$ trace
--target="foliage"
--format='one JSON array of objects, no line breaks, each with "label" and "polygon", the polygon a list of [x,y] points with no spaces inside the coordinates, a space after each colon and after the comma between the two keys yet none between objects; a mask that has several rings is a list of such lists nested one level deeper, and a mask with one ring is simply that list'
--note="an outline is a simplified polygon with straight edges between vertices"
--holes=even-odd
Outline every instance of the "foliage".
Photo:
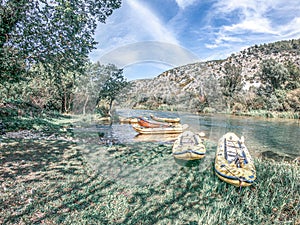
[{"label": "foliage", "polygon": [[7,1],[1,1],[0,10],[1,21],[0,28],[0,102],[11,101],[8,99],[18,99],[26,102],[30,101],[34,104],[42,109],[58,110],[62,112],[68,112],[72,110],[72,106],[76,81],[80,75],[84,72],[84,66],[87,61],[89,52],[93,49],[96,44],[94,40],[94,33],[98,22],[104,23],[107,17],[112,14],[113,10],[120,7],[121,0],[101,1],[75,0],[73,1],[58,1],[41,0],[23,1],[9,0]]},{"label": "foliage", "polygon": [[289,61],[284,65],[275,61],[274,59],[263,60],[261,67],[262,67],[260,76],[263,84],[259,87],[257,91],[258,97],[263,102],[263,106],[259,109],[268,109],[272,111],[297,111],[297,106],[287,99],[288,93],[297,88],[300,84],[299,80],[300,75],[299,68],[293,63]]},{"label": "foliage", "polygon": [[88,54],[94,47],[96,43],[93,36],[98,21],[103,23],[107,17],[112,14],[113,10],[121,6],[121,0],[101,1],[90,1],[84,0],[62,1],[34,0],[30,1],[22,0],[9,0],[7,1],[1,1],[0,12],[1,19],[0,32],[0,52],[1,78],[0,83],[7,82],[19,81],[19,76],[24,73],[25,68],[38,62],[42,63],[47,68],[49,65],[55,68],[63,68],[68,71],[78,70],[86,61]]},{"label": "foliage", "polygon": [[263,44],[259,46],[257,46],[257,50],[259,50],[266,54],[277,53],[284,52],[282,51],[287,51],[294,52],[299,54],[300,47],[300,40],[298,39],[291,39],[293,40],[285,41],[280,41],[272,43],[267,44]]},{"label": "foliage", "polygon": [[105,81],[101,90],[100,90],[97,102],[97,104],[100,108],[102,106],[98,104],[103,100],[106,101],[108,105],[108,110],[107,115],[111,116],[111,110],[113,102],[124,90],[126,86],[130,85],[129,84],[126,80],[126,79],[123,75],[123,71],[122,69],[118,69],[115,65],[111,64],[105,66],[103,71],[102,72],[105,76],[105,74],[109,75],[109,78]]},{"label": "foliage", "polygon": [[105,82],[109,77],[109,69],[108,67],[97,62],[93,64],[89,62],[86,66],[85,73],[81,74],[77,81],[75,93],[73,112],[80,113],[84,113],[82,114],[94,112],[97,105],[97,101],[99,97],[99,92],[103,87]]},{"label": "foliage", "polygon": [[283,64],[279,63],[278,63],[273,59],[267,59],[269,60],[264,60],[262,63],[262,72],[261,77],[262,81],[266,81],[265,82],[266,89],[268,89],[272,92],[276,89],[284,89],[284,85],[285,83],[288,79],[289,73],[288,71]]},{"label": "foliage", "polygon": [[287,95],[287,102],[292,109],[296,112],[300,112],[300,88],[293,90],[288,92]]},{"label": "foliage", "polygon": [[299,88],[300,88],[300,67],[290,61],[288,61],[285,65],[289,73],[289,77],[288,82],[285,86],[285,89],[288,90],[293,90]]},{"label": "foliage", "polygon": [[231,107],[234,103],[234,97],[237,92],[241,91],[242,87],[242,78],[241,74],[242,70],[241,66],[237,65],[233,65],[229,63],[225,63],[224,68],[224,76],[221,78],[220,83],[221,89],[226,102],[230,109]]}]

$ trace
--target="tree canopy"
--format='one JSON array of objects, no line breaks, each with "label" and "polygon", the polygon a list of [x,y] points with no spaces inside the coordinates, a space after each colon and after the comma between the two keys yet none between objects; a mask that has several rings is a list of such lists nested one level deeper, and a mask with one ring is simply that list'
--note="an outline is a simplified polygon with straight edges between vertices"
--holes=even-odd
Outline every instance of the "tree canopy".
[{"label": "tree canopy", "polygon": [[101,100],[106,100],[109,106],[108,112],[108,115],[111,116],[111,110],[113,102],[121,93],[124,88],[130,84],[126,81],[126,80],[123,75],[123,71],[122,69],[118,69],[115,65],[111,64],[110,64],[106,66],[105,65],[103,72],[103,74],[109,74],[108,78],[104,83],[102,89],[100,90],[98,99],[97,103],[98,105]]},{"label": "tree canopy", "polygon": [[18,82],[22,76],[32,64],[42,63],[47,69],[47,64],[57,69],[62,68],[69,71],[77,70],[85,64],[89,53],[94,47],[96,43],[93,36],[98,22],[104,23],[107,17],[112,14],[113,10],[121,7],[121,0],[92,0],[69,0],[64,1],[60,0],[1,0],[0,11],[0,75],[0,83],[7,82]]}]

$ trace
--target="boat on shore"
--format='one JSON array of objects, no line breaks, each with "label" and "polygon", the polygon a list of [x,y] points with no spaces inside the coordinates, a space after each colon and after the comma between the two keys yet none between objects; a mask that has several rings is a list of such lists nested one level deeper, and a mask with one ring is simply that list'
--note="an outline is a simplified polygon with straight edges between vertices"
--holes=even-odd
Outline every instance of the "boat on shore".
[{"label": "boat on shore", "polygon": [[167,127],[171,127],[171,125],[170,124],[157,122],[150,121],[142,117],[138,117],[137,120],[138,118],[138,124],[143,127],[150,128],[154,128]]},{"label": "boat on shore", "polygon": [[173,143],[172,153],[175,158],[183,160],[195,160],[200,159],[204,157],[206,152],[206,149],[200,136],[190,131],[184,131],[183,133],[178,136],[177,140]]},{"label": "boat on shore", "polygon": [[230,184],[241,187],[248,186],[252,185],[256,178],[256,172],[253,160],[247,148],[244,143],[244,139],[242,136],[241,140],[235,133],[229,132],[222,136],[219,140],[215,158],[215,167],[214,165],[215,174],[222,180]]},{"label": "boat on shore", "polygon": [[159,122],[174,123],[180,123],[180,118],[169,118],[161,117],[157,117],[152,114],[150,115],[151,119],[152,119]]},{"label": "boat on shore", "polygon": [[133,129],[137,132],[141,134],[179,134],[183,132],[188,126],[187,124],[182,125],[180,124],[175,126],[163,127],[153,127],[155,128],[144,127],[137,124],[132,124]]}]

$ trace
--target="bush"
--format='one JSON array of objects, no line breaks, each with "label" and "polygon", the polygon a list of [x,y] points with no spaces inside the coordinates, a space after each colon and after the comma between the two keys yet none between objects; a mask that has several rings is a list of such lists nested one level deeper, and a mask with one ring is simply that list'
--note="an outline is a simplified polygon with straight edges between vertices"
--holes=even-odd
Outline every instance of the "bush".
[{"label": "bush", "polygon": [[287,95],[287,102],[292,109],[297,112],[299,112],[300,110],[300,88],[293,90],[288,92]]}]

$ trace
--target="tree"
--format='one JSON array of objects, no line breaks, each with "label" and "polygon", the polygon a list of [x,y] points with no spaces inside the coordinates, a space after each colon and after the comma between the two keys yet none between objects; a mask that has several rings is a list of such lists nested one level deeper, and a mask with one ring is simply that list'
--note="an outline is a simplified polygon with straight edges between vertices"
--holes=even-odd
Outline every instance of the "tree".
[{"label": "tree", "polygon": [[123,75],[123,71],[122,69],[118,69],[115,65],[111,64],[108,64],[102,72],[104,74],[109,74],[109,77],[105,82],[101,90],[100,90],[98,99],[97,103],[98,105],[101,100],[103,100],[107,101],[109,107],[108,108],[108,114],[110,117],[112,116],[111,111],[113,102],[117,97],[117,96],[121,94],[122,90],[124,90],[125,87],[129,85],[129,82],[127,82]]},{"label": "tree", "polygon": [[299,88],[300,88],[300,70],[299,66],[298,66],[290,61],[288,61],[285,66],[287,69],[289,73],[288,81],[286,85],[285,84],[285,89],[288,90],[293,90]]},{"label": "tree", "polygon": [[271,92],[272,92],[277,89],[283,89],[283,86],[287,80],[289,76],[289,72],[288,71],[283,64],[279,63],[278,63],[273,59],[267,59],[262,62],[262,72],[261,76],[262,80],[266,82],[267,88],[271,90]]},{"label": "tree", "polygon": [[242,70],[241,66],[237,65],[233,65],[229,63],[226,63],[224,66],[224,70],[225,76],[222,77],[220,81],[220,84],[222,88],[222,92],[225,97],[225,100],[229,109],[230,109],[232,104],[233,104],[233,100],[236,92],[239,92],[242,88],[242,78],[241,74]]},{"label": "tree", "polygon": [[99,92],[103,87],[106,80],[109,79],[109,72],[106,68],[106,66],[102,65],[99,62],[95,63],[87,63],[85,71],[79,78],[76,83],[76,87],[74,103],[74,108],[73,108],[75,112],[80,113],[93,112],[97,103],[99,96]]},{"label": "tree", "polygon": [[97,22],[105,22],[106,18],[111,15],[114,9],[119,8],[121,4],[121,0],[113,0],[107,1],[101,0],[97,1],[85,0],[68,0],[64,1],[58,0],[0,0],[0,7],[0,83],[9,82],[18,82],[23,74],[32,64],[43,63],[46,67],[50,66],[55,68],[60,67],[67,71],[72,71],[77,70],[85,64],[89,53],[94,47],[96,43],[93,36],[96,28]]}]

